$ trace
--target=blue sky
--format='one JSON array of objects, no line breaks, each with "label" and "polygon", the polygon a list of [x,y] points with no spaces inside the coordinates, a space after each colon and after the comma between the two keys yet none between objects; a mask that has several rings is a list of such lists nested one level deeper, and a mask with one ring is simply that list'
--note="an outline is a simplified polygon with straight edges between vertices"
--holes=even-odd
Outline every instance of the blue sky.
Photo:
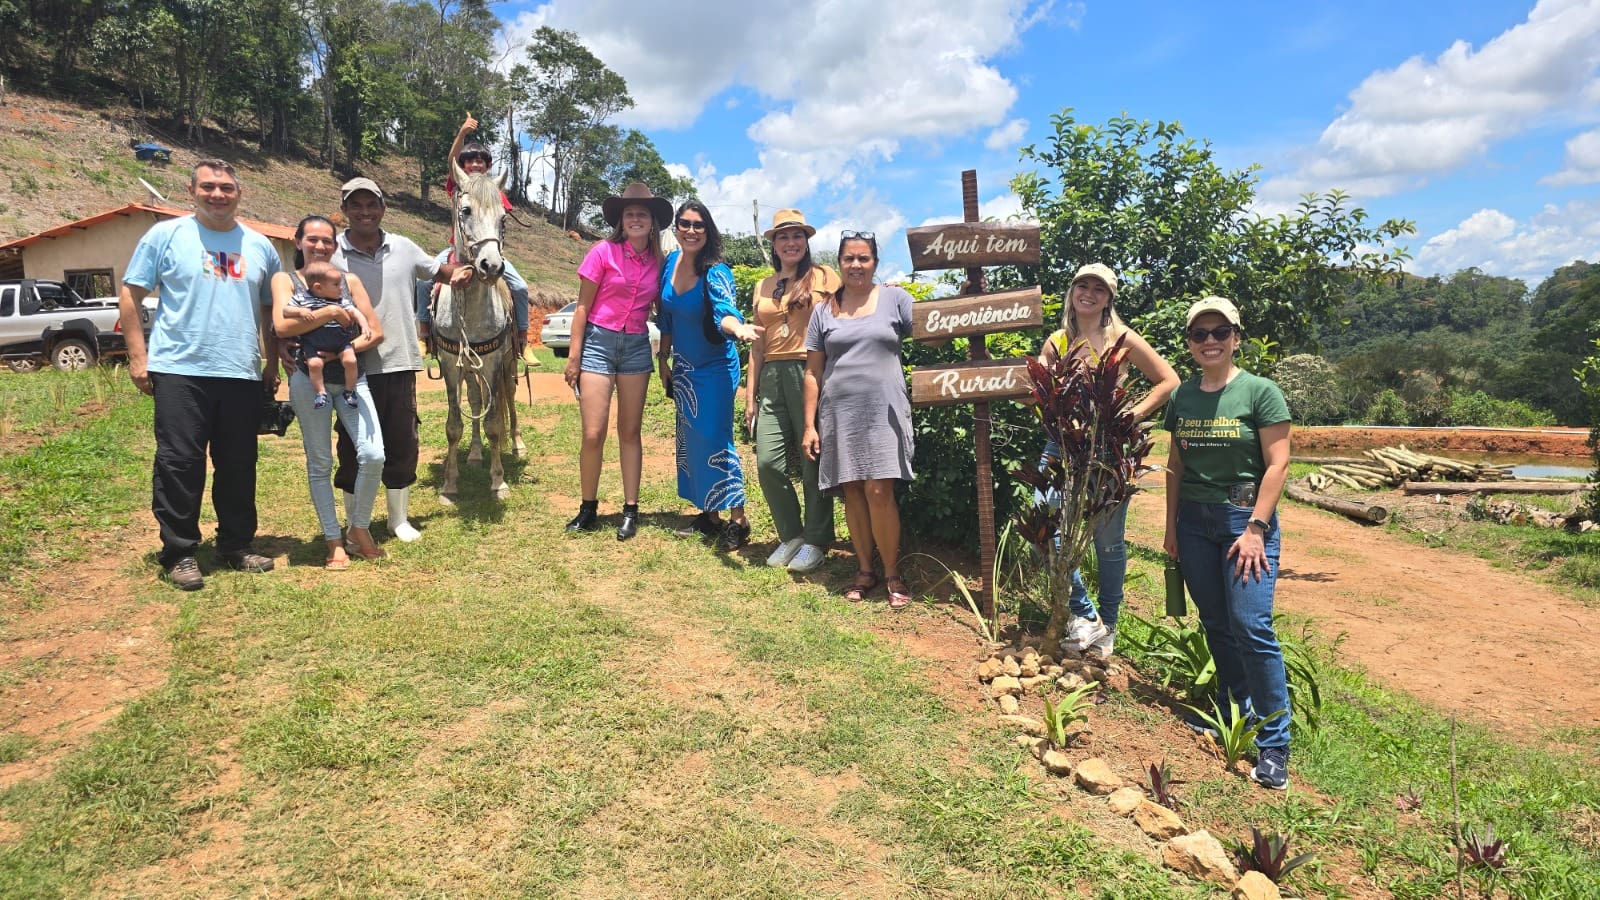
[{"label": "blue sky", "polygon": [[725,231],[750,231],[752,201],[759,201],[764,229],[777,207],[799,206],[820,230],[815,246],[829,247],[841,229],[874,230],[884,244],[886,274],[905,268],[904,227],[960,217],[959,170],[977,167],[986,214],[1018,212],[1006,183],[1021,168],[1016,147],[1046,137],[1051,115],[1069,105],[1080,122],[1100,122],[1117,115],[1181,122],[1188,136],[1209,139],[1224,166],[1262,165],[1258,209],[1269,214],[1289,207],[1303,190],[1344,189],[1376,218],[1401,217],[1417,221],[1409,270],[1427,275],[1471,266],[1536,282],[1577,257],[1600,262],[1600,0],[1498,2],[1180,3],[1019,0],[791,0],[774,4],[705,0],[647,5],[621,0],[513,1],[497,7],[513,44],[544,23],[573,31],[628,82],[637,104],[620,122],[648,132],[668,162],[693,178]]}]

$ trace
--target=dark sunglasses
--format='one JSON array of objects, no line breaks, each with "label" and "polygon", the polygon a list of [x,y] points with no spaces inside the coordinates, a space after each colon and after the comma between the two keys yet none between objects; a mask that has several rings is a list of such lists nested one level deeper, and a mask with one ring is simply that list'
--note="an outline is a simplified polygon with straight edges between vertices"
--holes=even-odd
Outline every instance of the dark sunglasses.
[{"label": "dark sunglasses", "polygon": [[860,239],[870,241],[875,241],[875,233],[863,231],[843,231],[841,234],[841,240],[856,239]]},{"label": "dark sunglasses", "polygon": [[1187,329],[1186,334],[1189,341],[1198,344],[1204,344],[1208,336],[1218,342],[1224,342],[1236,332],[1236,328],[1231,325],[1224,325],[1209,329],[1201,327]]},{"label": "dark sunglasses", "polygon": [[675,222],[677,229],[685,231],[706,231],[706,223],[702,220],[689,220],[682,218],[677,218]]}]

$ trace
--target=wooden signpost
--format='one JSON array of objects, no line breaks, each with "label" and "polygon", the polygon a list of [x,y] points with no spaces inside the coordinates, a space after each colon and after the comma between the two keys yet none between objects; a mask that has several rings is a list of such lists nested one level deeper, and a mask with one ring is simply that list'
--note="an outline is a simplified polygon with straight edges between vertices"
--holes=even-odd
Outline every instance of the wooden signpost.
[{"label": "wooden signpost", "polygon": [[912,406],[973,404],[977,479],[981,570],[984,574],[980,602],[986,619],[994,615],[994,587],[987,575],[993,571],[996,540],[990,426],[990,401],[1021,398],[1032,392],[1025,359],[992,360],[982,335],[1042,325],[1042,299],[1039,287],[987,295],[983,266],[1039,264],[1041,257],[1040,227],[1033,224],[987,223],[979,221],[976,170],[962,172],[964,222],[907,229],[907,237],[914,270],[966,268],[965,292],[957,297],[914,304],[913,340],[934,341],[969,335],[969,363],[913,368],[911,375]]}]

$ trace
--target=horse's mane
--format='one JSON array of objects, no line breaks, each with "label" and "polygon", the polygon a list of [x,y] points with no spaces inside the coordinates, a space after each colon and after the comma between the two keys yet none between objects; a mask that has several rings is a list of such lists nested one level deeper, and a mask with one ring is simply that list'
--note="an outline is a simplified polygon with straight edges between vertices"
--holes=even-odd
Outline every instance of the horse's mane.
[{"label": "horse's mane", "polygon": [[478,173],[467,176],[466,182],[462,185],[460,194],[469,200],[474,210],[501,209],[501,195],[498,179],[487,173]]}]

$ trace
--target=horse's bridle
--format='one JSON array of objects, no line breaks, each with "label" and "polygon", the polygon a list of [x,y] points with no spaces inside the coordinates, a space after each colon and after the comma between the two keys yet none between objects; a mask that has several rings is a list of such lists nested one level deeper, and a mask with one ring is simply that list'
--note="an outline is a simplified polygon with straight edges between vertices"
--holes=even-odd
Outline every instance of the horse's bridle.
[{"label": "horse's bridle", "polygon": [[[457,245],[457,258],[465,265],[471,268],[481,277],[483,273],[478,269],[477,262],[481,249],[491,243],[500,246],[503,255],[502,236],[497,236],[474,239],[469,231],[467,223],[460,214],[460,210],[458,206],[456,210],[457,215],[456,229],[458,238]],[[462,257],[461,250],[464,246],[466,250],[466,257]]]}]

